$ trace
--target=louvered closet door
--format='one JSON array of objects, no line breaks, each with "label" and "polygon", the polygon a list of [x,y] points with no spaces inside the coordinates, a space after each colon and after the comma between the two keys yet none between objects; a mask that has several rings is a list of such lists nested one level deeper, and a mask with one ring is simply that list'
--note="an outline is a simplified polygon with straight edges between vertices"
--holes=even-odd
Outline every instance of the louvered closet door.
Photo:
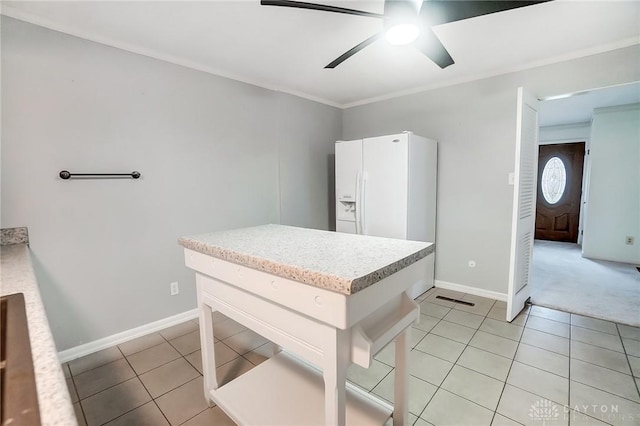
[{"label": "louvered closet door", "polygon": [[526,301],[530,295],[531,262],[535,227],[536,186],[537,168],[538,106],[538,100],[519,87],[518,94],[516,132],[516,147],[513,214],[512,221],[512,234],[507,309],[507,321],[512,321],[523,308]]}]

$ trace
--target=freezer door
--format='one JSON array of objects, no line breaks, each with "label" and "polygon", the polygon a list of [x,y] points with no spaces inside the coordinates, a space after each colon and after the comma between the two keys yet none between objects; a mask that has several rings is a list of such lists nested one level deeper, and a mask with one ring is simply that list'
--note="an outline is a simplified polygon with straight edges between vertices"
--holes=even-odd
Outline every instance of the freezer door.
[{"label": "freezer door", "polygon": [[335,143],[335,165],[336,199],[336,220],[356,221],[356,217],[358,205],[357,197],[360,195],[358,187],[362,169],[362,140],[357,140],[353,141],[340,141]]},{"label": "freezer door", "polygon": [[335,162],[336,184],[336,199],[344,201],[356,201],[357,175],[362,171],[362,140],[356,140],[354,141],[340,141],[335,143]]},{"label": "freezer door", "polygon": [[336,220],[336,231],[345,233],[356,234],[356,222],[354,221],[350,221]]},{"label": "freezer door", "polygon": [[407,238],[408,169],[408,157],[409,133],[396,135],[368,138],[363,140],[363,181],[362,188],[364,203],[361,218],[363,233],[368,235],[403,239]]}]

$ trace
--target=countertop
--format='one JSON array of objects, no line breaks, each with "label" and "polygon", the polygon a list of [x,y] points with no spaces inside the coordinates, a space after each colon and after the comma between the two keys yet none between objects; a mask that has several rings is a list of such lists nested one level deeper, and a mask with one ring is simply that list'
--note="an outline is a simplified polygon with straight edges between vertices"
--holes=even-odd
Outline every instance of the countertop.
[{"label": "countertop", "polygon": [[188,249],[286,278],[349,295],[360,291],[423,258],[434,252],[436,246],[432,243],[393,239],[316,230],[279,225],[264,225],[179,238],[179,244]]},{"label": "countertop", "polygon": [[58,358],[56,349],[33,270],[28,245],[24,243],[0,246],[0,291],[2,295],[18,293],[24,293],[31,348],[35,373],[37,392],[41,421],[43,425],[62,425],[69,426],[78,425],[62,369]]}]

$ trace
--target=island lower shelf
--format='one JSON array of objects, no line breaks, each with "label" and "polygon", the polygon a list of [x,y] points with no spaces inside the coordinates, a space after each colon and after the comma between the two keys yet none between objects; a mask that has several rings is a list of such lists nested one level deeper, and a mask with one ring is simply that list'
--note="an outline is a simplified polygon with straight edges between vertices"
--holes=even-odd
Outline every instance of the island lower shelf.
[{"label": "island lower shelf", "polygon": [[[324,424],[325,408],[325,389],[322,373],[316,369],[285,352],[280,352],[241,376],[215,390],[210,391],[211,398],[238,424],[273,426],[303,425],[307,426]],[[384,425],[391,416],[393,407],[352,386],[347,386],[346,409],[346,425]]]}]

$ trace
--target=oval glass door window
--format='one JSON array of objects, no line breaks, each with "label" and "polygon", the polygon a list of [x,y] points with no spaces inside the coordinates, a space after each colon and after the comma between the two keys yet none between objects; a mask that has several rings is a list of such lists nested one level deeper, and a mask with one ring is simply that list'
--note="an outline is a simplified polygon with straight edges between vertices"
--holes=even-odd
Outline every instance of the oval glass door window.
[{"label": "oval glass door window", "polygon": [[555,204],[561,199],[566,187],[566,170],[563,161],[557,157],[553,157],[548,160],[543,169],[541,180],[541,186],[543,197],[550,204]]}]

